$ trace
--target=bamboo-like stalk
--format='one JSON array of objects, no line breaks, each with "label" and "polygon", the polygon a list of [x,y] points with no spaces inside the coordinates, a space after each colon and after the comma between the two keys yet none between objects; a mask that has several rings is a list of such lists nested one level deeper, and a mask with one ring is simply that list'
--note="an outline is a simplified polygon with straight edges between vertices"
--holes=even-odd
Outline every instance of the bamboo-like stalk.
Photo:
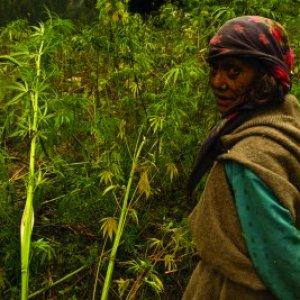
[{"label": "bamboo-like stalk", "polygon": [[43,52],[44,44],[42,40],[36,58],[36,72],[35,89],[31,92],[30,97],[32,108],[32,123],[29,131],[31,136],[30,148],[29,167],[28,181],[26,202],[22,217],[20,229],[21,253],[21,300],[28,300],[29,270],[29,261],[31,241],[31,237],[33,229],[34,221],[34,212],[33,203],[34,193],[36,186],[35,157],[36,159],[36,149],[38,126],[38,119],[39,91],[38,87],[40,78],[41,70],[41,60]]},{"label": "bamboo-like stalk", "polygon": [[106,237],[103,244],[101,252],[98,263],[96,271],[95,279],[93,289],[92,300],[95,300],[96,298],[97,285],[99,276],[100,268],[103,256],[106,246],[108,238],[108,236],[106,236]]},{"label": "bamboo-like stalk", "polygon": [[35,157],[36,139],[37,138],[33,137],[30,148],[30,155],[29,176],[26,203],[22,218],[21,225],[21,286],[21,299],[26,300],[28,293],[29,271],[29,258],[31,241],[32,229],[33,231],[34,218],[33,199],[35,184],[35,172],[34,165]]},{"label": "bamboo-like stalk", "polygon": [[28,298],[29,299],[33,298],[49,289],[59,284],[75,275],[88,267],[89,266],[85,265],[66,275],[50,285],[43,288],[29,295]]},{"label": "bamboo-like stalk", "polygon": [[123,233],[125,225],[128,208],[128,201],[133,180],[135,172],[139,157],[146,140],[144,137],[138,148],[133,158],[132,165],[129,178],[127,185],[125,194],[122,205],[116,234],[112,248],[106,274],[102,292],[101,300],[107,300],[112,276],[117,252],[121,237]]}]

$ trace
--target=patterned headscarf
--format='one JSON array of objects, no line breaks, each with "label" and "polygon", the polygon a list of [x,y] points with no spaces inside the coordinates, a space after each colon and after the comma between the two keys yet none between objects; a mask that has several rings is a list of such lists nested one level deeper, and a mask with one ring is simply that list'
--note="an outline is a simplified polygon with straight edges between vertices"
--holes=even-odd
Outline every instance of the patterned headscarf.
[{"label": "patterned headscarf", "polygon": [[239,56],[254,57],[262,61],[270,71],[271,75],[281,84],[286,87],[290,87],[291,81],[290,75],[294,61],[294,55],[289,43],[287,34],[284,28],[276,21],[266,18],[258,16],[245,16],[231,19],[223,25],[217,33],[210,41],[207,61],[210,62],[220,57],[231,55]]}]

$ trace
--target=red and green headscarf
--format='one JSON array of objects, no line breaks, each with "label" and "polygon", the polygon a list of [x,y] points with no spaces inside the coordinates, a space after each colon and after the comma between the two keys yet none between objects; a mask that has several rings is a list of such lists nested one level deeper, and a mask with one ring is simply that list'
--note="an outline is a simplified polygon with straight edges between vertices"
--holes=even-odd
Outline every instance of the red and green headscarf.
[{"label": "red and green headscarf", "polygon": [[287,34],[284,28],[276,21],[266,18],[258,16],[245,16],[236,18],[230,20],[223,25],[217,33],[210,41],[207,61],[210,62],[218,58],[229,55],[240,56],[253,57],[258,59],[264,63],[270,71],[270,72],[279,83],[286,87],[290,87],[291,81],[290,75],[294,61],[294,55],[289,43]]}]

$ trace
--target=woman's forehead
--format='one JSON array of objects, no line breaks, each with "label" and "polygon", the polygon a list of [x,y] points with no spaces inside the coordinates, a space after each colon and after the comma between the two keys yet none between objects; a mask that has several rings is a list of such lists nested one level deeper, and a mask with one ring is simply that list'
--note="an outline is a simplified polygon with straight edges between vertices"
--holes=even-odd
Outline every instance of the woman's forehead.
[{"label": "woman's forehead", "polygon": [[225,57],[221,57],[216,59],[211,62],[210,61],[210,65],[231,65],[246,66],[255,64],[255,59],[247,58],[243,57],[243,58],[240,57],[229,56]]}]

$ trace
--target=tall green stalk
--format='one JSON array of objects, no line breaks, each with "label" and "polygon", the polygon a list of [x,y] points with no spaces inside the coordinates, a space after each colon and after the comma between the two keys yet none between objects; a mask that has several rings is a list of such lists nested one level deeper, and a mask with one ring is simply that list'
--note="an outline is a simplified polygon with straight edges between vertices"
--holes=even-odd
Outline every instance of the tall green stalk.
[{"label": "tall green stalk", "polygon": [[[22,217],[20,230],[21,248],[21,299],[24,300],[28,299],[29,270],[29,258],[30,254],[31,238],[34,222],[34,210],[33,206],[34,192],[38,181],[38,177],[35,169],[36,151],[38,132],[39,110],[39,87],[41,71],[41,60],[44,48],[43,38],[40,43],[39,49],[36,55],[36,73],[34,87],[30,94],[31,108],[32,112],[31,116],[33,121],[29,125],[29,132],[31,140],[30,143],[29,171],[28,176],[28,181],[26,202]],[[43,26],[41,26],[41,30],[40,34],[43,34]]]},{"label": "tall green stalk", "polygon": [[49,289],[50,289],[59,284],[69,279],[80,272],[88,267],[89,266],[86,265],[82,266],[76,270],[68,274],[51,284],[33,293],[28,296],[28,299],[34,298],[36,299],[35,297]]},{"label": "tall green stalk", "polygon": [[132,165],[129,178],[127,185],[125,194],[122,205],[116,234],[112,248],[109,261],[101,297],[101,300],[107,300],[109,292],[115,261],[116,256],[121,237],[123,233],[126,221],[126,218],[128,210],[128,202],[131,188],[135,172],[139,157],[146,140],[144,137],[133,157]]}]

